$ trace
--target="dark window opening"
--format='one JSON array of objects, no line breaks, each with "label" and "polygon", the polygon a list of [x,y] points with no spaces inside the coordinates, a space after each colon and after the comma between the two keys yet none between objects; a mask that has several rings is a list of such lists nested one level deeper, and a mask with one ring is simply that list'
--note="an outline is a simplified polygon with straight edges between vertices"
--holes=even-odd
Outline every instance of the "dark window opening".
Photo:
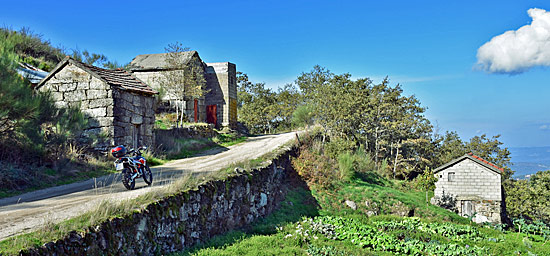
[{"label": "dark window opening", "polygon": [[451,182],[455,181],[455,173],[453,172],[449,172],[448,175],[448,181]]}]

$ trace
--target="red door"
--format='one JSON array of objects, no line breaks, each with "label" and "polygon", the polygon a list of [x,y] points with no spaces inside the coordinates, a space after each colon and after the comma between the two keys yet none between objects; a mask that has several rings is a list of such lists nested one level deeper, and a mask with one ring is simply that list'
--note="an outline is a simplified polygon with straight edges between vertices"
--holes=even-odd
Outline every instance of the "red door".
[{"label": "red door", "polygon": [[207,108],[207,123],[209,123],[213,124],[217,126],[217,105],[208,105]]},{"label": "red door", "polygon": [[198,122],[198,100],[196,99],[194,99],[194,121],[197,122]]}]

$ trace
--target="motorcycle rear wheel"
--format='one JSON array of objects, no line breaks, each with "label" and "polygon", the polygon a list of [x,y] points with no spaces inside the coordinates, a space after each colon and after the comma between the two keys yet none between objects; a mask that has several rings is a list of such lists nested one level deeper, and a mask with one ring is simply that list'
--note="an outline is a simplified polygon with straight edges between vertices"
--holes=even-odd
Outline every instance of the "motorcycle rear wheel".
[{"label": "motorcycle rear wheel", "polygon": [[153,176],[151,171],[148,165],[145,165],[144,169],[143,170],[143,178],[146,184],[149,186],[151,185],[153,180]]},{"label": "motorcycle rear wheel", "polygon": [[130,169],[126,167],[126,168],[123,169],[122,174],[122,182],[126,189],[131,190],[133,190],[135,186],[135,179],[132,179],[133,174],[132,173]]}]

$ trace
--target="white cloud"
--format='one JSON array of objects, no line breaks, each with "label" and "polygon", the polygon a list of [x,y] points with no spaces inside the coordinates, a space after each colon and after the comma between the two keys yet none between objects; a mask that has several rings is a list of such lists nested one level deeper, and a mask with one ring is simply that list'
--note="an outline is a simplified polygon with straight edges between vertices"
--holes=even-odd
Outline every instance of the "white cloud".
[{"label": "white cloud", "polygon": [[539,66],[550,66],[550,13],[542,9],[532,8],[527,11],[532,20],[531,24],[523,26],[517,30],[507,31],[500,35],[494,37],[478,49],[477,56],[477,68],[492,73],[520,73],[525,71],[532,67]]},{"label": "white cloud", "polygon": [[544,124],[540,126],[539,129],[542,130],[550,130],[550,125]]}]

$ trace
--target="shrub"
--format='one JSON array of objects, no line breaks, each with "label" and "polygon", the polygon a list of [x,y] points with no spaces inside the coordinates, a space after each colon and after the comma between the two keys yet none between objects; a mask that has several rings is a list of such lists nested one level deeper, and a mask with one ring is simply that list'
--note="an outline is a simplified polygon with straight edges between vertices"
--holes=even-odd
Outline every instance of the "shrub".
[{"label": "shrub", "polygon": [[348,151],[344,153],[339,155],[338,160],[339,172],[340,178],[346,181],[350,181],[358,175],[368,173],[376,169],[375,164],[372,160],[368,153],[367,153],[362,149],[364,148],[360,148],[352,153]]},{"label": "shrub", "polygon": [[356,171],[360,173],[364,173],[374,171],[376,170],[376,164],[373,160],[371,156],[365,151],[363,147],[360,147],[355,153],[356,157],[355,168]]},{"label": "shrub", "polygon": [[354,178],[355,174],[355,155],[350,153],[351,152],[345,152],[338,157],[339,174],[339,178],[343,180],[348,182],[352,180]]},{"label": "shrub", "polygon": [[335,164],[333,160],[322,154],[317,153],[303,146],[300,151],[298,157],[292,159],[292,164],[294,168],[303,179],[309,184],[314,184],[326,189],[333,187],[334,182],[338,181],[338,176],[334,169]]},{"label": "shrub", "polygon": [[296,127],[301,127],[308,126],[313,124],[313,109],[314,108],[309,105],[301,105],[303,106],[298,106],[294,112],[292,114],[292,121],[291,119],[292,124]]},{"label": "shrub", "polygon": [[444,190],[441,198],[436,198],[436,205],[437,205],[448,210],[455,212],[455,213],[459,211],[458,210],[456,207],[456,196],[454,196],[451,194],[446,194]]},{"label": "shrub", "polygon": [[356,145],[354,141],[343,138],[337,137],[335,138],[331,138],[330,142],[326,143],[325,148],[325,154],[329,157],[333,159],[337,159],[339,155],[345,152],[353,151],[356,147]]},{"label": "shrub", "polygon": [[380,175],[384,177],[391,177],[391,173],[392,174],[388,164],[387,159],[383,159],[377,170],[379,174]]}]

